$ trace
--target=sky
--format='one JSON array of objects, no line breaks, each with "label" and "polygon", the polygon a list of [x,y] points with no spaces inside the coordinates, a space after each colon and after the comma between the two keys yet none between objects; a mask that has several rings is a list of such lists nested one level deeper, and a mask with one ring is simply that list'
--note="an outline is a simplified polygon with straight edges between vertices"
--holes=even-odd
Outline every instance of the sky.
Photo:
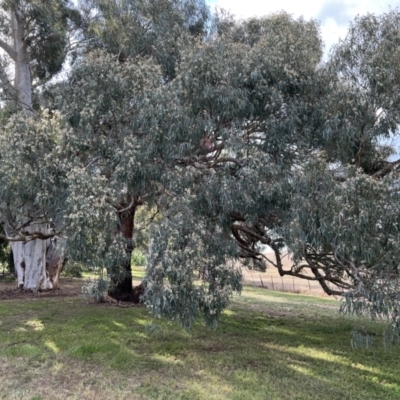
[{"label": "sky", "polygon": [[265,15],[283,10],[291,14],[296,18],[302,16],[306,19],[314,18],[320,21],[321,25],[321,32],[325,45],[325,54],[327,54],[332,45],[338,42],[339,38],[343,38],[346,34],[349,23],[358,14],[362,15],[368,13],[380,14],[395,8],[400,8],[400,0],[307,0],[303,1],[295,0],[281,0],[277,1],[263,0],[207,0],[208,4],[213,8],[215,6],[228,10],[237,17],[242,18]]}]

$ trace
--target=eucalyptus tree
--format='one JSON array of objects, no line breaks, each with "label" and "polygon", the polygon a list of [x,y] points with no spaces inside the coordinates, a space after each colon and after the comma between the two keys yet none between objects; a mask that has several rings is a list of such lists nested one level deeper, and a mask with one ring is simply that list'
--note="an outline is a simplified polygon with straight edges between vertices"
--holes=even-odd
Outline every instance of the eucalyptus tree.
[{"label": "eucalyptus tree", "polygon": [[[125,279],[120,280],[114,295],[126,298],[131,296],[129,255],[133,246],[135,212],[139,205],[148,204],[164,216],[154,228],[150,249],[145,299],[154,312],[178,319],[189,325],[199,310],[213,324],[234,290],[240,291],[241,272],[232,261],[240,257],[252,261],[254,268],[265,268],[265,260],[275,266],[280,273],[317,281],[328,294],[356,293],[360,286],[360,268],[383,271],[376,262],[388,251],[385,242],[396,243],[396,208],[393,176],[398,164],[387,162],[387,149],[379,149],[378,139],[394,131],[397,119],[395,99],[387,100],[391,107],[384,110],[374,90],[369,93],[352,77],[347,78],[344,53],[359,59],[363,54],[359,46],[346,52],[341,45],[328,65],[321,64],[322,46],[317,24],[313,21],[296,21],[284,14],[240,22],[228,19],[217,19],[209,36],[179,40],[174,74],[166,77],[164,65],[155,57],[148,58],[136,53],[121,60],[120,51],[109,51],[106,46],[100,51],[90,53],[73,71],[62,111],[69,119],[74,133],[69,145],[85,177],[86,197],[99,197],[100,203],[116,212],[101,240],[125,246]],[[90,251],[95,236],[87,222],[86,241],[76,234],[93,261],[102,259]],[[342,223],[347,218],[353,220],[361,208],[371,226]],[[281,256],[283,247],[294,255],[293,266],[287,270],[282,267]],[[260,244],[271,248],[274,255],[272,259],[260,251]],[[376,232],[378,226],[386,236],[372,245]],[[364,251],[368,246],[373,269],[367,266]],[[93,185],[103,181],[103,190],[88,185],[94,178]],[[357,265],[352,261],[361,254],[365,257]],[[206,278],[200,286],[196,281],[198,275]],[[388,92],[378,94],[385,100]],[[118,233],[126,240],[118,242]],[[393,20],[387,25],[395,30]],[[90,213],[79,218],[93,218]],[[339,215],[339,229],[334,223]],[[384,228],[391,221],[392,230]],[[110,262],[109,273],[116,266]],[[108,245],[96,247],[106,251]]]},{"label": "eucalyptus tree", "polygon": [[182,42],[189,44],[188,39],[193,37],[204,38],[210,19],[209,10],[204,0],[154,0],[150,1],[142,0],[81,0],[80,5],[90,21],[84,34],[89,41],[89,49],[100,49],[117,56],[119,61],[123,62],[132,57],[153,57],[156,63],[161,67],[165,80],[171,80],[175,75],[176,66],[179,61]]},{"label": "eucalyptus tree", "polygon": [[[163,225],[153,239],[147,283],[148,298],[154,299],[160,280],[168,287],[166,279],[154,276],[158,268],[157,262],[170,263],[168,253],[159,253],[158,246],[166,242],[173,246],[176,240],[183,240],[188,245],[179,244],[178,258],[167,269],[178,280],[177,268],[183,273],[186,299],[192,298],[192,304],[185,303],[192,311],[207,299],[215,298],[212,308],[226,306],[231,291],[240,289],[240,272],[229,263],[236,256],[251,257],[257,261],[260,253],[243,237],[251,231],[243,222],[264,211],[266,220],[274,221],[274,212],[287,204],[286,189],[291,170],[302,148],[308,148],[321,123],[318,96],[322,96],[325,85],[317,69],[322,52],[316,22],[297,21],[285,14],[278,14],[268,18],[240,23],[218,19],[209,35],[205,37],[183,31],[171,52],[175,65],[172,75],[157,54],[137,54],[121,59],[120,50],[111,52],[105,42],[102,50],[90,53],[78,63],[71,73],[70,84],[59,96],[66,100],[60,110],[69,119],[75,137],[69,139],[70,154],[74,154],[82,172],[85,176],[86,194],[93,178],[93,186],[103,181],[104,189],[100,204],[115,208],[117,227],[108,232],[100,232],[102,240],[117,240],[118,235],[125,237],[125,279],[120,280],[112,294],[120,298],[131,297],[130,260],[136,207],[146,204],[163,214]],[[86,240],[79,236],[80,243],[87,243],[86,252],[93,261],[102,259],[89,251],[103,246],[94,246],[93,231],[87,228]],[[196,272],[213,275],[213,280],[200,287],[194,283]],[[214,284],[219,278],[215,270],[224,276],[224,284],[219,286]],[[69,246],[72,252],[76,247],[69,234]],[[190,226],[197,241],[188,239]],[[93,214],[88,213],[80,218],[92,218]],[[100,190],[94,186],[92,196]],[[193,255],[186,260],[186,251]],[[56,97],[54,105],[61,103]]]},{"label": "eucalyptus tree", "polygon": [[[10,175],[10,171],[19,172],[17,165],[5,170],[10,161],[16,164],[23,159],[20,156],[23,148],[31,141],[33,155],[37,137],[29,138],[25,135],[33,134],[32,128],[39,117],[35,115],[39,106],[38,95],[43,84],[48,81],[61,70],[69,45],[69,37],[72,26],[79,24],[80,19],[79,14],[68,1],[36,0],[3,0],[0,4],[0,47],[3,51],[0,66],[0,76],[3,106],[2,115],[3,128],[1,138],[3,145],[1,149],[1,157],[3,165],[1,211],[1,220],[6,232],[4,238],[10,241],[13,252],[18,284],[23,289],[46,289],[56,287],[58,274],[61,267],[60,256],[54,250],[50,239],[55,236],[45,211],[38,206],[37,198],[42,195],[40,188],[23,181],[24,175]],[[26,190],[22,192],[15,188],[16,181],[24,185]],[[4,140],[10,140],[16,147],[12,149]],[[20,119],[28,121],[25,128]],[[42,173],[36,169],[35,174]],[[15,128],[19,131],[9,131]]]},{"label": "eucalyptus tree", "polygon": [[[399,336],[399,205],[398,174],[400,161],[387,161],[392,149],[379,143],[382,139],[396,136],[399,119],[398,73],[399,13],[394,11],[386,15],[360,17],[354,21],[346,39],[338,45],[325,66],[321,63],[318,29],[312,22],[294,21],[284,15],[238,23],[232,20],[223,20],[216,26],[220,36],[200,49],[193,48],[181,66],[177,79],[188,103],[209,120],[209,127],[200,141],[201,150],[180,163],[194,169],[191,176],[186,168],[177,184],[169,218],[161,221],[161,228],[155,229],[149,260],[146,302],[156,314],[168,316],[190,325],[199,311],[213,324],[234,290],[240,290],[241,273],[229,261],[237,256],[253,260],[254,268],[265,268],[265,262],[278,269],[281,276],[288,275],[319,282],[327,294],[346,296],[345,310],[388,317],[393,328],[390,332],[392,339]],[[285,270],[281,260],[283,250],[293,254],[293,265]],[[272,257],[260,250],[260,244],[272,249]],[[200,286],[194,281],[197,276],[206,277],[206,282]]]},{"label": "eucalyptus tree", "polygon": [[346,295],[345,310],[359,313],[368,312],[372,317],[383,316],[389,319],[393,329],[389,330],[392,339],[400,337],[399,292],[400,285],[399,274],[399,215],[399,155],[390,154],[392,149],[381,144],[384,139],[398,140],[400,116],[400,71],[399,67],[400,15],[397,10],[380,16],[368,15],[354,20],[345,39],[337,45],[332,54],[328,68],[333,77],[331,85],[333,89],[328,101],[329,106],[323,131],[324,146],[319,158],[307,163],[296,179],[294,201],[290,216],[291,224],[286,226],[287,237],[297,262],[289,273],[298,275],[309,269],[327,293]]},{"label": "eucalyptus tree", "polygon": [[171,165],[170,159],[175,151],[176,141],[170,132],[170,142],[160,137],[171,129],[171,124],[183,124],[173,129],[183,130],[185,125],[180,114],[182,110],[176,103],[176,96],[167,85],[174,79],[182,49],[198,40],[204,40],[209,16],[208,9],[203,0],[183,1],[121,1],[89,0],[80,3],[90,22],[83,34],[89,42],[86,50],[72,71],[68,85],[60,88],[61,97],[67,102],[53,100],[53,107],[62,110],[76,133],[75,145],[85,138],[88,144],[77,152],[76,162],[81,166],[88,163],[87,171],[107,178],[108,192],[106,204],[114,209],[117,223],[108,232],[100,231],[99,235],[123,236],[125,249],[122,259],[122,275],[117,273],[119,267],[114,264],[112,295],[121,299],[132,298],[132,281],[130,260],[133,246],[134,221],[137,207],[145,204],[152,207],[163,191],[166,165]]},{"label": "eucalyptus tree", "polygon": [[[204,125],[200,133],[190,144],[191,153],[177,159],[174,169],[175,179],[168,189],[170,200],[165,212],[166,216],[154,230],[150,249],[145,300],[154,313],[176,319],[185,325],[190,325],[198,312],[202,313],[208,323],[215,324],[220,312],[228,303],[233,291],[241,291],[241,271],[235,262],[239,257],[251,261],[255,268],[265,268],[264,257],[259,244],[271,246],[280,256],[280,249],[284,244],[278,230],[291,205],[290,191],[294,172],[304,159],[311,145],[318,143],[321,128],[324,124],[322,104],[328,93],[326,75],[319,69],[322,53],[322,46],[317,23],[313,21],[295,20],[283,12],[264,18],[239,22],[229,19],[217,19],[211,39],[184,50],[176,79],[170,84],[179,94],[179,103],[186,108],[187,119],[193,119],[192,126]],[[199,275],[204,278],[200,286],[197,281]]]},{"label": "eucalyptus tree", "polygon": [[[89,46],[77,58],[66,79],[48,89],[47,109],[29,118],[23,113],[10,118],[0,140],[3,211],[12,212],[7,221],[25,221],[21,216],[29,216],[28,223],[52,222],[54,231],[32,232],[20,226],[20,239],[26,240],[56,235],[64,238],[65,252],[70,258],[104,268],[112,278],[111,294],[120,299],[133,299],[130,258],[134,244],[137,209],[143,205],[154,211],[146,278],[144,300],[154,313],[176,319],[188,327],[200,312],[209,324],[215,324],[222,309],[227,305],[233,292],[241,290],[241,271],[235,261],[241,258],[254,268],[265,268],[269,262],[282,274],[318,281],[328,294],[348,295],[348,308],[359,310],[368,308],[376,315],[386,311],[398,325],[398,168],[400,161],[388,162],[389,148],[380,146],[380,138],[396,135],[398,120],[398,13],[394,11],[381,17],[367,16],[354,21],[347,38],[337,46],[328,63],[322,63],[322,43],[316,21],[296,20],[284,13],[243,21],[217,16],[210,22],[204,2],[158,0],[147,2],[93,0],[82,3],[90,22],[85,28]],[[293,253],[293,266],[284,270],[281,259],[283,250]],[[261,252],[261,245],[271,247],[273,258]]]}]

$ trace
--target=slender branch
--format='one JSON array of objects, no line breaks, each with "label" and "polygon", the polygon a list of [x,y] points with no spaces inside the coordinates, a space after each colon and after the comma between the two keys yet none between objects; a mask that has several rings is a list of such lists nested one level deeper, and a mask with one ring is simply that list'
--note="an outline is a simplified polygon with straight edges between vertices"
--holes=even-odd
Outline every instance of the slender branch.
[{"label": "slender branch", "polygon": [[118,213],[123,213],[130,210],[131,209],[139,205],[143,204],[141,197],[135,197],[128,206],[122,209],[119,209],[115,211]]},{"label": "slender branch", "polygon": [[257,239],[262,243],[268,245],[271,243],[271,239],[269,237],[267,238],[258,234],[252,230],[245,226],[241,225],[236,225],[236,229],[241,231]]},{"label": "slender branch", "polygon": [[362,141],[360,145],[359,149],[355,157],[355,160],[357,168],[359,168],[361,164],[361,155],[363,154],[364,150],[364,141]]},{"label": "slender branch", "polygon": [[88,167],[90,166],[96,162],[102,157],[99,156],[97,157],[96,157],[89,162],[88,163],[84,168],[86,169],[90,168]]},{"label": "slender branch", "polygon": [[116,210],[117,213],[123,213],[130,210],[130,209],[134,207],[135,203],[135,200],[131,200],[133,201],[126,207],[122,209]]},{"label": "slender branch", "polygon": [[10,56],[13,61],[16,61],[17,57],[17,54],[15,50],[9,45],[1,39],[0,40],[0,48],[1,48]]},{"label": "slender branch", "polygon": [[241,160],[231,157],[224,157],[226,158],[221,158],[216,160],[210,167],[211,168],[212,168],[221,163],[224,163],[229,162],[234,163],[241,167],[243,164],[243,160]]}]

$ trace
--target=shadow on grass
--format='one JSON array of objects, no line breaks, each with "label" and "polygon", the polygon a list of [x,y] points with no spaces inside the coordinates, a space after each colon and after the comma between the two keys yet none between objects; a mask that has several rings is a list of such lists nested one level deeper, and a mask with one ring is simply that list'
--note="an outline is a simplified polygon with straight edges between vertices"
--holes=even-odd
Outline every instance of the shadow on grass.
[{"label": "shadow on grass", "polygon": [[86,304],[80,299],[53,299],[28,303],[20,301],[0,303],[0,357],[22,357],[29,362],[47,362],[62,359],[64,363],[82,362],[126,375],[134,374],[140,376],[141,385],[135,390],[145,398],[240,399],[400,399],[400,356],[397,347],[386,351],[379,345],[370,350],[352,351],[350,347],[350,331],[354,321],[340,317],[332,310],[316,307],[327,302],[305,296],[265,294],[256,290],[247,292],[233,303],[232,307],[222,316],[219,328],[215,331],[198,324],[188,333],[172,323],[164,321],[152,322],[145,308],[121,308]]}]

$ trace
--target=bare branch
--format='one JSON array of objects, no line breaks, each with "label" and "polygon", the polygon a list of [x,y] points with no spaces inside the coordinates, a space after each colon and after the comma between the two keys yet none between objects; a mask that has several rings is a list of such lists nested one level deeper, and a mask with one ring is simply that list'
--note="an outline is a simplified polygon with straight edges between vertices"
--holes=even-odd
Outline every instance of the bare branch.
[{"label": "bare branch", "polygon": [[102,157],[99,156],[97,157],[96,157],[89,162],[88,163],[85,167],[85,169],[88,169],[89,167],[90,166],[96,162]]},{"label": "bare branch", "polygon": [[16,61],[17,57],[17,54],[15,50],[9,45],[1,39],[0,40],[0,48],[1,48],[10,56],[13,61]]}]

